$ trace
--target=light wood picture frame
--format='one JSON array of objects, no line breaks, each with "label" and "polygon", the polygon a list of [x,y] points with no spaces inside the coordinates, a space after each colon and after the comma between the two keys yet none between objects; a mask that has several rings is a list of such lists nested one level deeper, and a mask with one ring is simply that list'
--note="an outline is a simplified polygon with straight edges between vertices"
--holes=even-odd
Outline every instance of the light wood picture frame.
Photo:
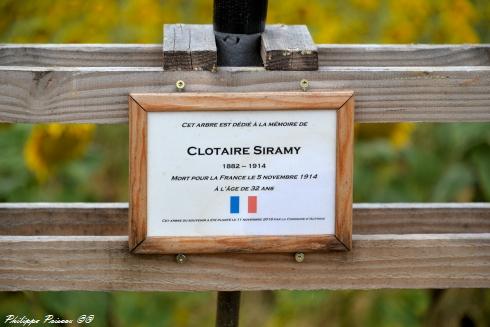
[{"label": "light wood picture frame", "polygon": [[[352,246],[353,147],[354,135],[354,97],[352,91],[310,91],[306,92],[264,92],[242,93],[173,93],[129,94],[129,154],[130,158],[129,181],[129,250],[135,253],[160,253],[164,254],[189,253],[211,253],[234,252],[250,253],[297,252],[308,252],[334,250],[350,250]],[[252,111],[255,110],[337,110],[337,128],[335,198],[335,234],[287,236],[227,236],[205,237],[147,237],[147,155],[148,137],[147,132],[148,112],[211,111]]]}]

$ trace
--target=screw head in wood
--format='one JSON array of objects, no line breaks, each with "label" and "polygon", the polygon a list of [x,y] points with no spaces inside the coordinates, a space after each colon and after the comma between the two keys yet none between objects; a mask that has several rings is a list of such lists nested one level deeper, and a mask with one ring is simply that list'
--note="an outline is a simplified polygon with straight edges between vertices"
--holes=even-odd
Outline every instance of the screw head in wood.
[{"label": "screw head in wood", "polygon": [[178,80],[175,85],[176,85],[177,91],[183,91],[185,87],[185,82],[182,80]]},{"label": "screw head in wood", "polygon": [[295,253],[295,261],[299,263],[302,263],[304,261],[305,257],[304,253],[298,252],[299,253]]},{"label": "screw head in wood", "polygon": [[307,91],[307,90],[309,87],[309,81],[306,79],[302,79],[300,82],[300,86],[303,91]]},{"label": "screw head in wood", "polygon": [[187,260],[187,258],[185,254],[177,254],[175,258],[175,259],[178,264],[182,264],[186,262]]}]

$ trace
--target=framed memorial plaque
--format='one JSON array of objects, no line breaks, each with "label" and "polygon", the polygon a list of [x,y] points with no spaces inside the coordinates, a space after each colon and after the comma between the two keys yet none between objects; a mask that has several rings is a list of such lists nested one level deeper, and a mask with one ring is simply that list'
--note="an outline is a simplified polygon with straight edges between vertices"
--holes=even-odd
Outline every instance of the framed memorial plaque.
[{"label": "framed memorial plaque", "polygon": [[353,123],[354,103],[352,92],[310,91],[301,92],[205,93],[130,94],[129,101],[130,140],[130,249],[136,253],[207,253],[230,252],[304,252],[331,250],[347,250],[351,249],[352,219]]}]

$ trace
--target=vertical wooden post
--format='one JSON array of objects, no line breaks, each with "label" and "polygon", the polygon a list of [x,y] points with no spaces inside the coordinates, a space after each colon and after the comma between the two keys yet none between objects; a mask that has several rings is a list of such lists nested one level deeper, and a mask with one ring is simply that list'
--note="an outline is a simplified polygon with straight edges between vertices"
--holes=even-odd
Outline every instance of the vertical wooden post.
[{"label": "vertical wooden post", "polygon": [[241,291],[222,291],[218,293],[217,306],[216,327],[238,327],[239,321],[239,315]]}]

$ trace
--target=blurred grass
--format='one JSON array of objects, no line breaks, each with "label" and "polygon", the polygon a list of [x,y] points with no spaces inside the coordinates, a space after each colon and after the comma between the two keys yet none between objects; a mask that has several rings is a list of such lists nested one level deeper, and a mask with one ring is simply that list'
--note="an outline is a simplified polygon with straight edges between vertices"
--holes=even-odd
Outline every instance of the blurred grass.
[{"label": "blurred grass", "polygon": [[[356,202],[429,201],[490,201],[490,124],[402,124],[364,124],[356,127],[354,196]],[[127,201],[128,157],[128,128],[124,125],[98,125],[90,136],[91,142],[84,134],[71,145],[60,144],[57,137],[45,132],[53,128],[48,125],[0,124],[0,201]],[[241,319],[242,326],[459,326],[490,326],[490,293],[486,290],[371,290],[367,291],[346,291],[244,292]],[[268,23],[308,24],[317,43],[457,43],[490,42],[490,0],[313,0],[306,3],[292,0],[270,0]],[[98,0],[46,1],[27,0],[23,1],[1,0],[0,8],[0,42],[38,42],[83,43],[111,42],[134,43],[161,43],[161,24],[166,23],[211,23],[212,0],[178,1],[134,0],[102,1]],[[0,296],[0,319],[8,314],[41,316],[47,313],[71,320],[82,314],[96,314],[92,326],[211,326],[214,320],[216,295],[212,293],[46,292],[2,292]],[[46,178],[41,178],[35,165],[26,165],[25,152],[36,154],[38,162],[47,163]],[[48,150],[54,146],[63,152],[83,145],[84,151],[62,160]]]}]

